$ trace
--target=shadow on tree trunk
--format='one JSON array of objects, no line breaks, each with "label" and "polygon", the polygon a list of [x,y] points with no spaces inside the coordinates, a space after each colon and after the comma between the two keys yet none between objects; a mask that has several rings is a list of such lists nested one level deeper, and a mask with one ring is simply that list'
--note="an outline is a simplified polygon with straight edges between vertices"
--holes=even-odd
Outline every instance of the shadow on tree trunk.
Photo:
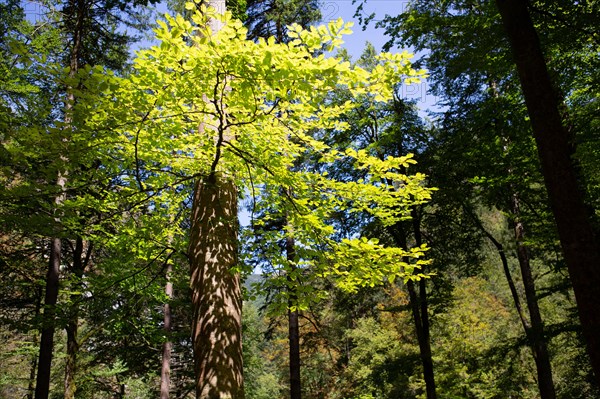
[{"label": "shadow on tree trunk", "polygon": [[189,253],[191,265],[191,283],[194,314],[192,333],[195,363],[197,398],[227,398],[242,399],[244,395],[243,390],[241,324],[241,314],[242,300],[239,274],[232,271],[237,263],[237,192],[233,181],[215,171],[208,178],[200,179],[196,184],[192,211],[191,230]]}]

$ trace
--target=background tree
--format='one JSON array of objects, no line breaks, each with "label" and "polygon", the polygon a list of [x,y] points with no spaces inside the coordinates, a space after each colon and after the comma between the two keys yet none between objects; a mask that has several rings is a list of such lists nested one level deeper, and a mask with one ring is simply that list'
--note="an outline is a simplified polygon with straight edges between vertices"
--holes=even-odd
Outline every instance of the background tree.
[{"label": "background tree", "polygon": [[[531,139],[529,126],[519,122],[518,113],[525,114],[519,92],[515,92],[516,83],[508,46],[501,46],[502,28],[494,3],[485,2],[475,5],[456,3],[431,3],[413,2],[406,12],[395,17],[387,16],[383,24],[392,39],[419,49],[430,49],[431,53],[423,59],[433,76],[433,92],[441,96],[448,111],[442,115],[441,126],[455,136],[447,154],[456,154],[455,161],[445,164],[457,170],[456,163],[475,162],[463,170],[474,175],[460,184],[475,183],[474,188],[486,203],[510,214],[515,227],[523,225],[528,232],[526,238],[516,230],[517,251],[526,288],[527,304],[532,323],[526,322],[525,329],[538,364],[540,387],[549,397],[553,397],[552,379],[549,362],[540,360],[547,357],[543,342],[548,339],[536,306],[537,296],[532,277],[536,268],[526,264],[526,254],[545,262],[553,272],[562,262],[555,262],[556,240],[552,218],[549,218],[549,202],[545,192],[538,190],[542,181],[540,164]],[[490,170],[483,162],[487,159],[497,159]],[[473,28],[490,32],[482,38]],[[549,48],[559,49],[560,44],[548,43]],[[449,182],[448,175],[439,177]],[[448,186],[440,184],[441,192]]]},{"label": "background tree", "polygon": [[596,375],[600,375],[600,343],[595,333],[600,325],[600,312],[598,312],[598,297],[593,291],[600,282],[600,273],[597,266],[600,262],[600,245],[598,241],[598,232],[592,221],[593,211],[588,208],[584,201],[585,190],[578,184],[577,165],[573,157],[575,150],[573,140],[566,128],[560,112],[560,99],[551,81],[537,33],[525,4],[507,1],[496,1],[511,47],[532,126],[542,166],[542,170],[565,258],[576,297],[580,318],[592,364]]},{"label": "background tree", "polygon": [[[62,204],[67,198],[63,196],[62,189],[73,193],[93,192],[95,176],[99,166],[86,157],[86,151],[79,145],[86,140],[81,136],[74,137],[75,114],[73,109],[78,93],[89,89],[79,85],[81,76],[79,69],[85,64],[103,64],[112,69],[122,68],[127,57],[127,45],[132,39],[115,29],[118,21],[127,22],[127,16],[139,19],[140,13],[117,13],[121,4],[95,8],[83,2],[65,4],[61,14],[52,13],[53,5],[41,9],[34,26],[25,21],[22,5],[13,1],[8,7],[20,13],[19,36],[5,35],[12,42],[13,55],[9,69],[16,71],[23,67],[29,68],[28,89],[35,96],[15,96],[15,91],[5,98],[19,107],[15,108],[27,122],[15,124],[14,118],[3,139],[3,147],[6,151],[8,167],[4,170],[7,184],[3,194],[9,207],[2,210],[20,210],[22,217],[16,220],[8,213],[3,213],[3,221],[10,221],[5,231],[31,239],[53,236],[43,318],[37,390],[37,397],[48,396],[55,324],[67,319],[67,367],[65,382],[68,398],[74,394],[74,381],[77,351],[78,305],[84,269],[90,256],[91,246],[82,239],[83,226],[97,215],[82,208],[74,215]],[[56,302],[59,296],[59,280],[72,275],[71,291],[75,293],[71,298],[74,303],[61,309],[59,320],[55,320]],[[66,175],[79,173],[82,179],[68,183]],[[59,177],[59,190],[52,181],[52,173]],[[64,74],[61,66],[69,66]],[[94,40],[93,50],[88,46]],[[59,199],[57,203],[50,198]]]},{"label": "background tree", "polygon": [[[27,20],[16,3],[4,0],[1,4],[0,178],[0,278],[6,288],[0,296],[1,333],[7,343],[0,352],[0,389],[5,397],[33,397],[37,360],[48,237],[61,237],[60,281],[55,317],[55,353],[50,376],[52,395],[61,397],[76,385],[78,398],[152,397],[160,393],[161,346],[172,343],[170,396],[194,397],[188,250],[194,182],[209,177],[213,159],[220,158],[214,171],[230,177],[240,196],[253,192],[252,223],[241,235],[246,266],[259,265],[271,274],[259,284],[266,291],[250,294],[241,324],[246,398],[285,396],[288,379],[288,322],[279,316],[297,303],[299,339],[302,345],[302,395],[306,398],[425,397],[428,387],[420,367],[424,362],[413,316],[427,315],[431,367],[439,396],[533,398],[539,396],[536,344],[546,344],[556,398],[598,398],[585,347],[520,87],[495,3],[414,2],[401,17],[385,21],[391,33],[402,27],[405,41],[432,50],[424,54],[433,88],[447,108],[423,122],[410,102],[401,99],[399,82],[414,76],[405,56],[378,55],[371,47],[356,68],[344,54],[334,59],[317,55],[334,47],[345,28],[339,21],[307,32],[292,26],[286,47],[261,38],[248,41],[243,24],[224,17],[225,29],[209,38],[205,17],[188,11],[187,19],[166,16],[157,31],[162,44],[142,52],[129,71],[108,68],[126,57],[117,51],[98,54],[115,60],[80,66],[76,76],[69,77],[66,27],[51,19]],[[566,100],[562,110],[577,143],[578,178],[587,202],[595,205],[597,192],[594,111],[597,56],[593,57],[593,7],[557,3],[528,4],[552,78]],[[50,200],[62,192],[55,182],[58,173],[67,172],[65,199],[59,207]],[[436,272],[425,284],[403,280],[424,270]],[[172,304],[172,332],[165,334],[163,304]],[[169,266],[174,290],[172,300],[164,292]],[[424,264],[418,242],[427,242],[429,263]],[[256,311],[268,298],[270,314]],[[63,108],[70,87],[76,99]],[[219,129],[224,133],[220,146],[212,138]],[[294,258],[284,252],[292,236]],[[424,184],[438,187],[430,200]],[[122,27],[116,22],[108,29],[118,33]]]},{"label": "background tree", "polygon": [[274,37],[277,42],[282,43],[290,40],[287,34],[289,25],[294,24],[307,28],[321,19],[320,2],[315,0],[249,0],[247,4],[245,25],[248,29],[248,36],[252,41],[262,37],[263,38]]}]

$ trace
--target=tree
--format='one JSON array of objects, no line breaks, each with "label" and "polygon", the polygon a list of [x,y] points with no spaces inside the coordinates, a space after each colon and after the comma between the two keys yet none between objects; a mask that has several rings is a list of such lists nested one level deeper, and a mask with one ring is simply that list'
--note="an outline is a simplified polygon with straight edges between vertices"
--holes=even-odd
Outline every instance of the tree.
[{"label": "tree", "polygon": [[[361,98],[360,105],[344,116],[352,127],[338,135],[334,132],[327,140],[342,148],[360,148],[383,160],[388,156],[400,156],[406,153],[413,153],[418,159],[425,150],[428,142],[422,138],[427,134],[414,106],[400,98],[400,86],[395,86],[393,100],[387,103],[374,102],[367,96]],[[409,300],[419,345],[427,398],[435,398],[436,394],[431,347],[429,315],[426,279],[421,279],[418,283],[408,280],[405,285],[409,293]],[[360,225],[352,226],[362,234],[366,231],[376,235],[379,239],[392,245],[404,248],[410,247],[419,248],[424,244],[421,235],[422,207],[418,203],[410,211],[410,216],[391,225],[385,226],[375,220],[366,217]],[[375,48],[368,44],[357,64],[369,69],[377,67]],[[344,175],[345,179],[359,180],[362,174],[357,175],[352,171],[338,167],[330,173]],[[337,101],[346,101],[344,93],[337,92]],[[419,270],[423,273],[427,265],[423,264]],[[356,232],[351,232],[347,235],[356,234]]]},{"label": "tree", "polygon": [[[239,273],[234,271],[238,263],[238,251],[237,188],[231,176],[218,170],[223,143],[230,142],[233,138],[227,126],[229,123],[228,108],[222,105],[217,111],[219,122],[215,128],[210,128],[201,122],[198,135],[210,137],[212,132],[216,148],[214,158],[207,174],[196,181],[193,196],[189,246],[192,298],[194,313],[192,332],[196,378],[196,398],[230,397],[244,399],[243,378],[242,325],[242,293]],[[212,32],[218,33],[222,26],[222,21],[213,18],[206,20]],[[217,73],[217,80],[215,88],[223,84],[221,90],[228,90],[227,84],[228,76]],[[225,1],[209,1],[209,5],[220,12],[225,12]]]},{"label": "tree", "polygon": [[[121,69],[126,59],[125,44],[130,40],[127,35],[112,32],[104,28],[103,24],[114,24],[117,20],[114,14],[117,9],[124,9],[127,3],[112,3],[108,6],[104,5],[92,6],[87,0],[72,0],[64,5],[60,19],[66,38],[70,41],[66,62],[68,66],[68,80],[64,102],[62,129],[58,130],[56,139],[62,141],[70,141],[74,116],[73,108],[78,98],[76,91],[82,88],[73,83],[78,79],[79,71],[86,63],[91,64],[101,62],[109,68]],[[38,376],[36,382],[36,398],[44,398],[48,396],[53,347],[54,323],[53,319],[58,297],[62,239],[65,233],[61,225],[65,223],[61,218],[60,208],[67,198],[66,194],[69,170],[58,167],[56,185],[60,188],[54,199],[55,207],[56,234],[51,238],[48,273],[46,279],[46,291],[44,303],[47,311],[46,324],[42,332],[40,342],[40,358],[38,362]],[[77,335],[79,319],[76,306],[71,313],[67,328],[67,359],[65,377],[65,398],[74,398],[76,389],[74,380],[76,371],[78,346]],[[83,238],[77,237],[72,265],[75,279],[81,281],[90,256],[91,245],[85,255]],[[57,153],[61,163],[69,163],[69,152]],[[94,44],[101,42],[100,47]],[[145,1],[138,4],[147,4]]]},{"label": "tree", "polygon": [[[286,43],[291,39],[287,34],[287,26],[296,23],[306,29],[310,25],[318,21],[322,17],[317,2],[304,0],[298,1],[286,1],[276,0],[271,2],[259,1],[250,1],[247,5],[247,18],[244,22],[249,31],[248,35],[249,39],[257,40],[261,36],[264,40],[271,36],[275,38],[277,43]],[[299,332],[299,311],[296,305],[298,300],[291,289],[289,296],[288,307],[288,329],[290,376],[290,399],[301,399],[300,337]],[[293,231],[288,231],[289,236],[285,238],[285,250],[290,269],[289,283],[291,287],[296,284],[293,280],[297,275],[295,263],[295,245],[293,237]],[[286,194],[293,197],[293,190]]]},{"label": "tree", "polygon": [[[218,261],[223,267],[219,269],[194,269],[192,285],[204,278],[219,291],[219,300],[201,305],[212,307],[203,320],[222,331],[220,345],[231,344],[231,350],[213,351],[208,354],[227,368],[222,381],[198,378],[198,395],[239,396],[241,387],[241,359],[237,355],[240,326],[233,314],[226,316],[228,306],[237,311],[241,303],[235,299],[237,287],[235,274],[230,273],[236,257],[235,240],[217,241],[235,230],[235,193],[261,185],[271,197],[279,196],[277,213],[288,212],[295,239],[312,254],[302,261],[314,263],[319,274],[336,278],[339,284],[350,289],[358,285],[379,283],[388,278],[403,277],[418,265],[407,264],[402,258],[422,256],[423,248],[406,251],[400,248],[389,248],[364,238],[337,242],[331,238],[333,231],[325,222],[328,214],[347,204],[364,209],[388,221],[405,215],[407,204],[426,199],[430,194],[421,184],[422,177],[399,174],[399,168],[411,164],[410,156],[376,159],[363,152],[350,151],[344,154],[331,150],[310,136],[310,132],[327,127],[344,128],[335,118],[353,104],[335,105],[323,101],[331,87],[341,83],[355,91],[377,91],[381,100],[390,95],[390,82],[406,76],[413,79],[420,74],[406,65],[407,55],[380,55],[381,65],[370,73],[337,60],[312,54],[324,46],[334,47],[340,42],[339,35],[347,30],[341,21],[331,22],[328,26],[306,31],[296,26],[290,32],[293,40],[289,45],[275,44],[273,39],[251,42],[244,39],[246,32],[241,23],[204,10],[192,16],[192,23],[180,17],[167,17],[170,27],[162,22],[157,34],[162,44],[140,53],[134,74],[128,79],[101,76],[110,92],[101,103],[95,102],[98,118],[88,122],[88,130],[119,132],[117,147],[112,141],[110,155],[136,166],[120,169],[132,171],[131,179],[126,179],[121,193],[142,189],[141,195],[151,195],[153,204],[164,204],[165,189],[182,199],[189,194],[188,181],[196,178],[196,205],[192,207],[193,237],[199,237],[207,242],[190,241],[192,262],[206,265]],[[373,174],[362,186],[329,179],[318,172],[288,170],[295,160],[304,151],[323,156],[323,162],[342,157]],[[403,181],[401,186],[378,184],[383,173],[391,180]],[[220,30],[210,28],[206,18],[218,18],[224,24]],[[294,190],[294,198],[280,198],[281,187]],[[221,371],[214,364],[204,369],[211,378]],[[324,254],[317,250],[316,243],[332,248],[332,252]],[[208,256],[211,247],[219,251]],[[357,265],[356,258],[367,254]]]},{"label": "tree", "polygon": [[288,25],[297,24],[305,28],[321,19],[321,13],[319,7],[319,2],[314,0],[251,0],[247,2],[247,18],[244,22],[248,30],[248,36],[252,41],[262,37],[263,38],[274,37],[276,41],[280,43],[289,41],[288,32]]},{"label": "tree", "polygon": [[[9,206],[1,211],[3,221],[14,219],[8,211],[12,208],[21,215],[16,224],[8,222],[8,233],[24,235],[26,241],[41,237],[50,237],[50,248],[46,257],[48,261],[45,296],[42,318],[36,396],[45,398],[48,394],[53,351],[55,327],[64,316],[68,342],[65,381],[66,397],[73,397],[75,390],[74,381],[78,348],[77,335],[79,320],[78,310],[83,277],[92,246],[84,240],[82,232],[96,213],[82,208],[73,213],[65,203],[68,191],[71,197],[94,190],[94,173],[98,168],[78,143],[77,132],[73,128],[76,124],[74,106],[83,91],[93,91],[83,87],[81,70],[84,64],[101,64],[108,68],[121,69],[128,57],[126,46],[132,38],[114,29],[118,21],[131,24],[127,17],[139,17],[135,10],[121,11],[119,17],[115,14],[126,3],[111,3],[107,8],[102,5],[94,6],[84,1],[71,1],[62,5],[61,13],[53,13],[54,8],[49,6],[34,27],[23,20],[20,24],[22,43],[11,37],[14,54],[11,67],[14,71],[27,69],[28,91],[37,93],[35,97],[12,93],[7,98],[26,123],[19,123],[14,117],[3,141],[3,147],[13,164],[4,170],[8,183],[2,195]],[[60,309],[58,303],[60,279],[72,281],[66,284],[73,293],[71,304]],[[22,12],[20,4],[12,1],[10,6]],[[83,190],[81,181],[86,182]]]},{"label": "tree", "polygon": [[561,100],[555,90],[551,81],[540,43],[526,4],[516,1],[496,1],[509,40],[535,137],[545,182],[577,302],[580,318],[592,363],[596,376],[600,376],[600,342],[596,333],[600,327],[599,297],[594,291],[600,282],[600,247],[598,241],[598,232],[594,230],[591,219],[592,215],[584,200],[584,196],[578,182],[577,166],[573,157],[575,151],[572,137],[566,129],[560,111]]},{"label": "tree", "polygon": [[[531,135],[530,126],[521,122],[526,116],[520,93],[514,89],[517,84],[508,46],[501,43],[502,27],[494,3],[484,2],[479,4],[414,2],[403,15],[387,18],[386,27],[389,33],[406,45],[411,44],[432,51],[424,58],[433,78],[433,92],[443,96],[443,104],[448,107],[447,111],[439,114],[448,144],[446,152],[452,160],[445,161],[445,181],[449,183],[448,170],[456,170],[451,175],[461,187],[463,199],[475,194],[475,201],[484,201],[485,206],[494,206],[510,215],[517,255],[525,288],[527,309],[524,327],[537,364],[540,385],[545,397],[554,397],[551,366],[548,350],[544,349],[551,336],[546,331],[556,331],[553,325],[546,328],[538,308],[543,306],[542,299],[538,307],[538,293],[550,288],[534,284],[536,262],[543,261],[551,273],[555,273],[562,261],[560,257],[556,258],[554,223],[549,214],[548,198],[544,190],[539,189],[543,183],[540,164]],[[545,45],[554,52],[565,51],[558,48],[557,43],[548,40]],[[449,185],[440,185],[441,191],[448,193]],[[557,33],[545,27],[546,33],[551,37]],[[490,33],[483,38],[478,32],[484,29]],[[481,204],[468,205],[466,201],[467,208],[477,207]],[[487,163],[488,159],[495,159],[494,164]]]}]

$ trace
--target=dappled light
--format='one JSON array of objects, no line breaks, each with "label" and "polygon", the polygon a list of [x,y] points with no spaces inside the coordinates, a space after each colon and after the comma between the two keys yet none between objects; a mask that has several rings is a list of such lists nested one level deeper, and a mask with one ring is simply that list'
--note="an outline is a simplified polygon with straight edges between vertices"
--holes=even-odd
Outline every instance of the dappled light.
[{"label": "dappled light", "polygon": [[[0,399],[496,399],[600,399],[600,126],[598,119],[600,76],[598,2],[550,0],[414,0],[385,3],[385,15],[367,14],[381,10],[376,2],[323,3],[313,0],[58,0],[0,0],[0,337]],[[356,21],[374,41],[363,45],[351,32]]]},{"label": "dappled light", "polygon": [[[242,367],[241,318],[242,303],[239,273],[233,270],[237,263],[237,190],[230,179],[217,173],[206,178],[199,179],[195,189],[191,220],[189,256],[190,255],[192,299],[194,310],[192,336],[195,355],[196,385],[197,397],[210,399],[243,398]],[[222,395],[228,392],[231,396]]]}]

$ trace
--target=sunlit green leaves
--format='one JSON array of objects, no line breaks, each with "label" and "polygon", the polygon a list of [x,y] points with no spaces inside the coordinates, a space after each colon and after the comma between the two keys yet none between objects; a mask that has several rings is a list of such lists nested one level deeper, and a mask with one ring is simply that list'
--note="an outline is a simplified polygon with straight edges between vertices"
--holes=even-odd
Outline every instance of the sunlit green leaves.
[{"label": "sunlit green leaves", "polygon": [[325,275],[336,273],[339,287],[344,290],[354,292],[360,287],[367,285],[372,287],[383,283],[387,281],[392,282],[399,277],[406,281],[413,279],[428,278],[429,275],[417,272],[422,266],[430,263],[422,258],[427,248],[426,244],[409,250],[381,245],[377,239],[369,239],[362,237],[358,239],[343,239],[341,243],[337,245],[335,253],[330,253],[331,268],[325,272]]},{"label": "sunlit green leaves", "polygon": [[[356,98],[370,93],[374,102],[391,100],[394,86],[407,77],[414,80],[425,73],[411,69],[408,53],[381,55],[371,72],[334,57],[314,54],[315,50],[337,48],[351,25],[339,20],[307,30],[292,25],[289,32],[293,40],[288,44],[277,44],[273,39],[253,41],[245,40],[246,30],[240,21],[232,19],[230,14],[218,15],[212,9],[202,8],[188,21],[179,16],[169,16],[155,29],[160,45],[138,52],[132,75],[126,78],[107,76],[98,71],[86,71],[86,79],[95,79],[94,85],[101,88],[100,98],[78,104],[80,110],[86,109],[95,115],[84,119],[81,128],[96,132],[94,139],[105,159],[123,171],[116,184],[119,188],[103,198],[108,202],[133,202],[139,211],[123,219],[123,236],[145,235],[144,231],[153,231],[187,200],[192,181],[216,168],[236,181],[240,192],[251,192],[270,202],[270,209],[262,222],[285,215],[290,223],[286,230],[267,238],[261,245],[268,247],[283,237],[292,235],[298,247],[297,267],[301,270],[315,269],[318,276],[332,278],[343,288],[351,291],[362,285],[374,285],[411,275],[423,262],[424,247],[409,251],[386,247],[372,240],[335,240],[336,231],[329,221],[337,211],[366,212],[388,224],[407,218],[410,205],[429,200],[431,191],[423,186],[424,175],[408,175],[405,170],[414,162],[411,155],[378,159],[363,151],[337,152],[315,137],[315,133],[324,130],[341,131],[349,127],[342,117],[357,106]],[[314,157],[330,164],[344,159],[367,174],[361,182],[339,181],[319,170],[298,170],[294,168],[300,157]],[[273,249],[263,253],[274,263],[286,269],[289,262]],[[341,87],[351,95],[345,102],[330,101],[330,92]],[[216,17],[225,24],[218,32],[211,32],[207,21]],[[139,258],[147,261],[153,254],[140,247]],[[181,233],[168,228],[162,237]],[[197,5],[189,3],[186,8],[193,11]],[[305,296],[319,296],[309,289]]]}]

